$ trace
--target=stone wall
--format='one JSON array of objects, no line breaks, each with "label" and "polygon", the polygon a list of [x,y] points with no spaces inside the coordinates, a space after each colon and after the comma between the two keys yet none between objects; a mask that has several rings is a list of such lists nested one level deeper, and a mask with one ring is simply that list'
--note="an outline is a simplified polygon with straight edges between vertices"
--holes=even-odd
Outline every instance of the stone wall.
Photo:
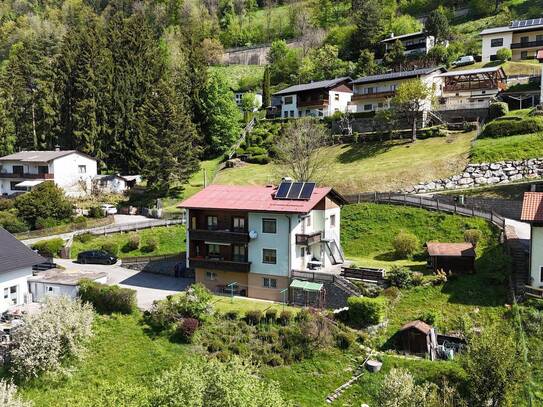
[{"label": "stone wall", "polygon": [[464,189],[479,186],[498,184],[504,184],[515,181],[543,176],[543,158],[514,161],[506,161],[494,163],[468,164],[462,173],[451,177],[420,184],[405,189],[401,192],[412,193],[429,193],[442,190]]},{"label": "stone wall", "polygon": [[[477,196],[464,196],[464,206],[482,210],[489,212],[495,212],[503,216],[511,219],[520,220],[522,208],[522,200],[515,200],[492,198]],[[454,195],[435,194],[433,197],[444,203],[452,204],[456,203]]]}]

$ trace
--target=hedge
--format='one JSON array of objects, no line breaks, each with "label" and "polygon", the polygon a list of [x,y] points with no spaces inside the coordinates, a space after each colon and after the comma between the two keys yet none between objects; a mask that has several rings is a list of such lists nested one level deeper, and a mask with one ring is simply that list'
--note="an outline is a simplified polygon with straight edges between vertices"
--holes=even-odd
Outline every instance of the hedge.
[{"label": "hedge", "polygon": [[379,323],[383,320],[385,312],[386,300],[382,297],[373,298],[361,297],[348,297],[347,303],[349,310],[348,312],[349,322],[355,325],[359,326],[374,325]]},{"label": "hedge", "polygon": [[543,119],[539,118],[528,118],[523,120],[496,120],[486,125],[483,131],[479,137],[482,138],[495,138],[534,133],[543,131]]},{"label": "hedge", "polygon": [[42,255],[46,257],[53,257],[59,255],[61,250],[64,246],[64,240],[60,238],[53,238],[55,239],[43,240],[39,241],[32,245],[32,249],[36,250]]},{"label": "hedge", "polygon": [[136,291],[132,289],[122,288],[116,285],[106,285],[85,279],[80,282],[79,295],[82,301],[88,302],[92,304],[97,312],[104,314],[118,313],[125,314],[131,314],[137,309],[136,295]]}]

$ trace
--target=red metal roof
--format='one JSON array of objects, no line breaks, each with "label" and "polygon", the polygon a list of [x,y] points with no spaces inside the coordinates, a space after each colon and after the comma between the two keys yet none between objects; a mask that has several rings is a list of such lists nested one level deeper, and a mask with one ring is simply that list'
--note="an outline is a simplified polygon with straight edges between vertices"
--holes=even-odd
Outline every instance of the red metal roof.
[{"label": "red metal roof", "polygon": [[447,243],[429,242],[426,243],[428,254],[431,256],[461,257],[474,257],[476,256],[474,248],[471,243]]},{"label": "red metal roof", "polygon": [[522,211],[521,216],[521,220],[531,222],[543,222],[543,192],[525,192],[524,195]]},{"label": "red metal roof", "polygon": [[[334,190],[327,187],[315,188],[309,200],[292,200],[274,199],[274,194],[278,188],[274,187],[219,185],[213,184],[180,203],[179,207],[191,209],[208,209],[241,210],[263,212],[307,213],[311,210],[326,196]],[[338,193],[334,193],[331,198],[337,201],[336,197]]]}]

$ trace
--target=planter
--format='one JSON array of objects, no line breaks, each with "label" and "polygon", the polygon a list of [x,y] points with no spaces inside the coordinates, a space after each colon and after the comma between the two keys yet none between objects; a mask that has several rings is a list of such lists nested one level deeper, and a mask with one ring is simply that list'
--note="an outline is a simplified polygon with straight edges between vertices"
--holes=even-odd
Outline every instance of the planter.
[{"label": "planter", "polygon": [[375,373],[380,371],[382,366],[382,362],[375,360],[368,360],[366,363],[366,369],[370,372]]}]

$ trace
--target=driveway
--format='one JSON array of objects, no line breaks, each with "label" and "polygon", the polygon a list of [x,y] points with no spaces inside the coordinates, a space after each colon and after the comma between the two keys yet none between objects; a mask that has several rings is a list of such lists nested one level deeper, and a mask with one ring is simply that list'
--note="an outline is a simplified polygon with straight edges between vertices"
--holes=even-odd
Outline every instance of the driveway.
[{"label": "driveway", "polygon": [[108,284],[117,284],[122,287],[130,288],[136,290],[138,307],[142,309],[149,309],[154,301],[166,298],[166,296],[178,293],[186,289],[189,285],[193,283],[193,279],[181,278],[176,278],[163,275],[137,271],[123,267],[118,263],[114,265],[86,265],[79,264],[67,259],[55,259],[55,263],[69,270],[105,272],[108,276]]}]

